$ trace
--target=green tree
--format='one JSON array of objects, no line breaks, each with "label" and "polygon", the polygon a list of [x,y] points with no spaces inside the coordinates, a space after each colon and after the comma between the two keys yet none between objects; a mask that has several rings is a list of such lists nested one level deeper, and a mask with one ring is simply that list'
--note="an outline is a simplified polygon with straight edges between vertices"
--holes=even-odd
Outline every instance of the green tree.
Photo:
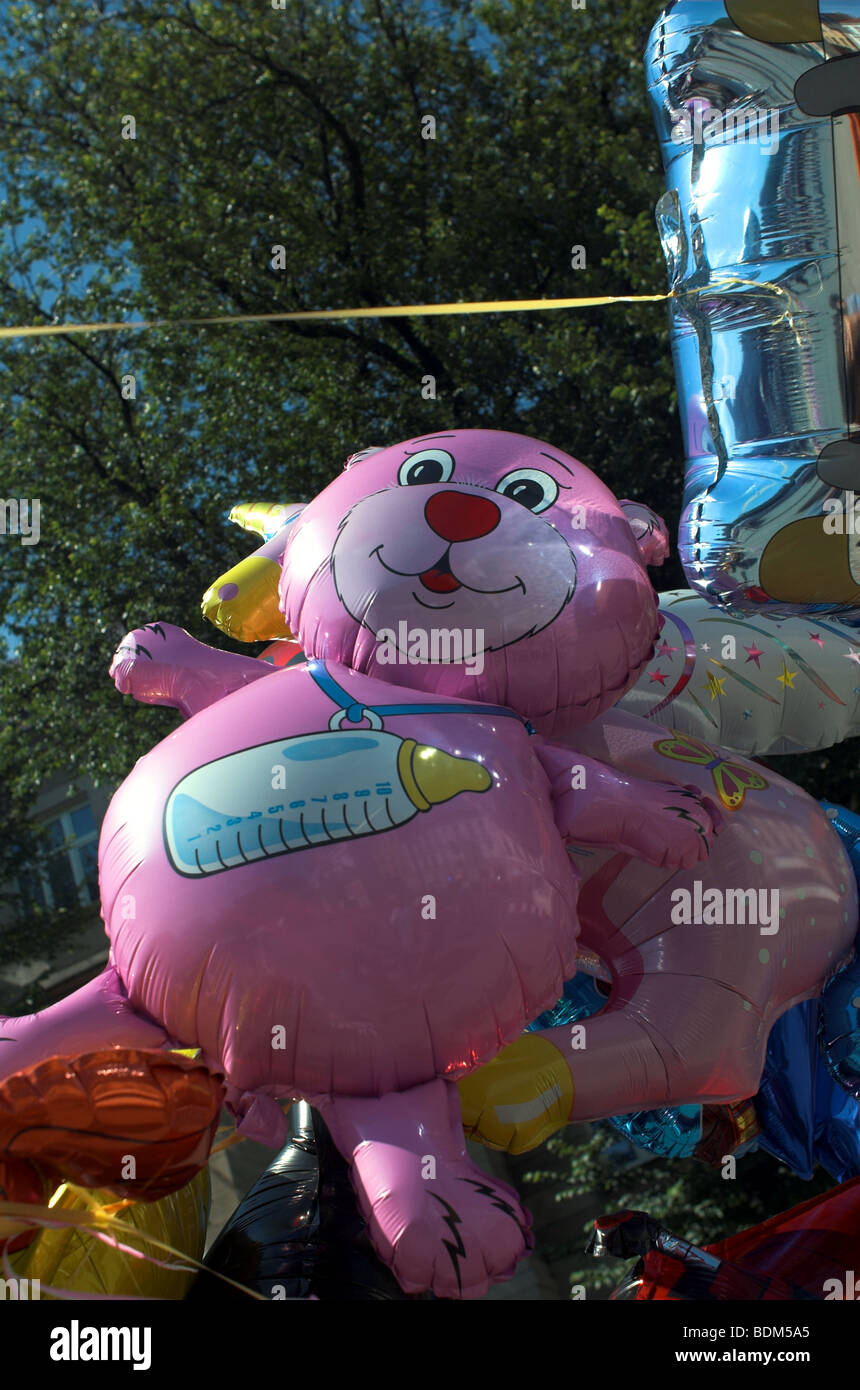
[{"label": "green tree", "polygon": [[619,1133],[606,1123],[598,1123],[585,1142],[573,1142],[564,1130],[550,1139],[525,1179],[526,1183],[553,1183],[555,1201],[561,1203],[573,1198],[588,1198],[591,1214],[582,1229],[582,1241],[561,1243],[543,1249],[544,1256],[579,1256],[570,1270],[570,1284],[584,1286],[587,1295],[606,1296],[637,1263],[610,1257],[596,1258],[583,1254],[594,1218],[625,1209],[645,1211],[672,1233],[699,1246],[711,1244],[767,1219],[835,1186],[834,1180],[818,1167],[810,1181],[804,1181],[761,1150],[739,1157],[735,1179],[723,1178],[722,1173],[694,1159],[653,1158],[637,1165],[618,1165]]}]

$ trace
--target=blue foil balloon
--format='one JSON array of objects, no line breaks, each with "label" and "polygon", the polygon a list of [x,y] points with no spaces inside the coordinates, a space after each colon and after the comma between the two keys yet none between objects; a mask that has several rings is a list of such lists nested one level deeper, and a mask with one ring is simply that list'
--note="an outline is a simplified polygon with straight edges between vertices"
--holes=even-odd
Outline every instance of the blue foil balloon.
[{"label": "blue foil balloon", "polygon": [[[856,951],[854,960],[837,973],[821,994],[818,1044],[827,1069],[843,1089],[856,1099],[860,1099],[860,951]],[[860,817],[843,807],[827,802],[821,802],[831,824],[842,840],[860,883]]]},{"label": "blue foil balloon", "polygon": [[841,971],[827,987],[820,1000],[819,1043],[823,1059],[830,1073],[843,1089],[856,1099],[860,1099],[860,960],[855,955],[855,960]]},{"label": "blue foil balloon", "polygon": [[563,996],[553,1008],[546,1010],[527,1026],[525,1031],[534,1032],[578,1021],[591,1016],[602,1008],[607,1002],[608,992],[601,991],[597,979],[580,970],[575,977],[565,983]]},{"label": "blue foil balloon", "polygon": [[838,1182],[860,1175],[860,1105],[830,1074],[815,1044],[819,1023],[819,1000],[801,1002],[779,1020],[770,1036],[764,1075],[755,1102],[760,1146],[804,1179],[810,1180],[818,1163]]},{"label": "blue foil balloon", "polygon": [[765,1069],[755,1103],[761,1146],[803,1178],[809,1180],[812,1176],[816,1161],[817,1103],[822,1103],[821,1087],[829,1100],[833,1083],[825,1068],[820,1067],[817,1046],[818,1000],[801,1002],[781,1017],[772,1031],[768,1042]]},{"label": "blue foil balloon", "polygon": [[[860,1174],[860,1106],[857,1099],[860,1068],[860,968],[856,958],[832,979],[819,1000],[803,1001],[781,1017],[770,1034],[762,1083],[754,1102],[762,1147],[805,1179],[810,1179],[818,1162],[839,1182]],[[825,800],[821,805],[842,842],[860,882],[860,816]]]},{"label": "blue foil balloon", "polygon": [[636,1145],[660,1156],[682,1158],[693,1156],[702,1136],[702,1107],[696,1104],[671,1109],[666,1108],[612,1117],[610,1123]]},{"label": "blue foil balloon", "polygon": [[820,803],[833,828],[839,835],[852,864],[856,877],[860,883],[860,816],[850,810],[823,799]]}]

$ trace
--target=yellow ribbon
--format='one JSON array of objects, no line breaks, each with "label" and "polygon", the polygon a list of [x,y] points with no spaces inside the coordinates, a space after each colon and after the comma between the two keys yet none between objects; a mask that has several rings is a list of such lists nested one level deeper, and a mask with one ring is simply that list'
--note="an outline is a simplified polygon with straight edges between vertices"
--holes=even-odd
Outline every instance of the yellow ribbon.
[{"label": "yellow ribbon", "polygon": [[[762,282],[722,276],[692,290],[673,290],[668,293],[524,300],[462,302],[294,311],[252,314],[76,324],[61,324],[0,327],[0,339],[54,336],[82,333],[271,322],[295,322],[312,321],[526,312],[606,306],[621,303],[657,303],[690,295],[706,297],[721,288],[747,287],[756,291],[770,291],[791,301],[793,297],[779,285],[768,281]],[[791,329],[795,328],[789,307],[774,322],[787,318]]]},{"label": "yellow ribbon", "polygon": [[52,336],[83,333],[265,322],[289,322],[399,317],[420,317],[452,315],[519,312],[604,306],[617,303],[648,302],[664,301],[672,296],[668,294],[581,297],[575,298],[424,304],[236,315],[80,324],[61,324],[0,327],[0,339]]}]

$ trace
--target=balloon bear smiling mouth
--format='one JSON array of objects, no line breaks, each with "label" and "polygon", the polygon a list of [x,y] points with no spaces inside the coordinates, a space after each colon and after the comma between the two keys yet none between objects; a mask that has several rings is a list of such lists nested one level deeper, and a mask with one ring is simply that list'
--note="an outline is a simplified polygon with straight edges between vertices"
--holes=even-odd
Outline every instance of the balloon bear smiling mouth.
[{"label": "balloon bear smiling mouth", "polygon": [[450,566],[449,552],[446,552],[437,565],[418,576],[423,586],[435,593],[447,593],[452,592],[461,587],[460,581],[454,576]]},{"label": "balloon bear smiling mouth", "polygon": [[[448,594],[464,588],[472,593],[497,594],[506,593],[520,589],[525,596],[527,586],[519,576],[515,576],[516,583],[496,589],[481,589],[465,584],[454,575],[450,562],[450,545],[435,565],[417,574],[398,570],[386,563],[382,556],[383,545],[379,544],[370,554],[371,558],[376,557],[384,569],[393,574],[403,578],[418,578],[424,588],[433,593]],[[422,602],[418,594],[413,594],[417,601]]]}]

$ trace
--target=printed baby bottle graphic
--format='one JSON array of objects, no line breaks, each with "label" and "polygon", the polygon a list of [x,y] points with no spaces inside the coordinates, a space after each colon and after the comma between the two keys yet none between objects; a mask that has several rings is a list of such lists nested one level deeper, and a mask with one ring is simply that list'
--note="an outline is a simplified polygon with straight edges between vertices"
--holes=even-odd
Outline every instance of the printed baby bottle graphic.
[{"label": "printed baby bottle graphic", "polygon": [[486,792],[492,781],[483,763],[380,730],[335,729],[266,743],[215,760],[186,775],[171,792],[165,808],[165,840],[171,865],[183,876],[205,876],[274,856],[391,830],[463,792]]}]

